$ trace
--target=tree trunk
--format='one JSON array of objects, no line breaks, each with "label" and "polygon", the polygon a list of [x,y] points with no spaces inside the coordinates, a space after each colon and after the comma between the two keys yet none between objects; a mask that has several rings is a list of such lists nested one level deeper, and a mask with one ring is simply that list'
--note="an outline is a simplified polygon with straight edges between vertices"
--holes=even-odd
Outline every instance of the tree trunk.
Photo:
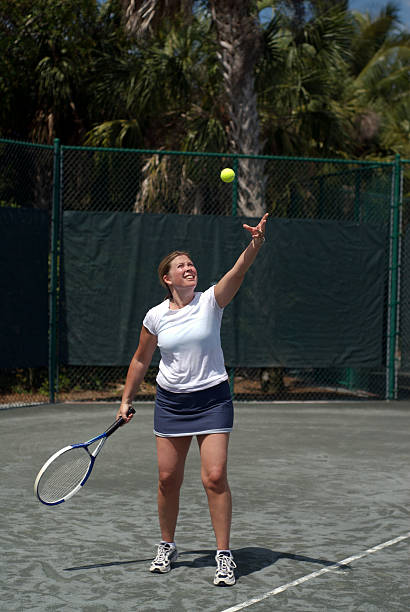
[{"label": "tree trunk", "polygon": [[[255,87],[254,68],[260,50],[261,32],[256,15],[252,15],[249,0],[210,0],[213,19],[216,25],[219,47],[218,57],[222,66],[225,95],[229,120],[228,133],[232,152],[247,155],[258,155],[263,151],[260,139],[259,119]],[[245,216],[262,216],[266,209],[264,198],[266,180],[264,174],[264,160],[245,158],[240,158],[238,166],[238,213]]]},{"label": "tree trunk", "polygon": [[192,21],[192,8],[193,0],[122,0],[122,4],[125,17],[126,30],[132,35],[142,38],[147,34],[154,32],[161,20],[166,17],[172,19],[177,14],[183,14],[186,22]]}]

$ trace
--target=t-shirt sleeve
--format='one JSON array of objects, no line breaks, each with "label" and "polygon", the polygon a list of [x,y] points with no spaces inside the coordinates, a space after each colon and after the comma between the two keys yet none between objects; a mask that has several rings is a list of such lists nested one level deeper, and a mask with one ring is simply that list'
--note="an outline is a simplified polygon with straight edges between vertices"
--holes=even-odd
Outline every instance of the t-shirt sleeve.
[{"label": "t-shirt sleeve", "polygon": [[143,324],[146,329],[152,334],[154,335],[158,335],[156,328],[157,326],[157,318],[155,315],[154,309],[150,309],[145,316],[143,320]]},{"label": "t-shirt sleeve", "polygon": [[218,311],[223,311],[223,308],[220,307],[217,302],[215,296],[214,285],[213,285],[203,293],[204,297],[207,301],[209,304],[211,308],[215,308]]}]

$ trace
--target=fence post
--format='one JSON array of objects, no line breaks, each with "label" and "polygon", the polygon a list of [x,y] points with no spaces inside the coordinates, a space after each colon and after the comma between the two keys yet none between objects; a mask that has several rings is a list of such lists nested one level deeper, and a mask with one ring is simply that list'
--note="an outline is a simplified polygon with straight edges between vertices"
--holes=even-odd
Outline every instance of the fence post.
[{"label": "fence post", "polygon": [[57,360],[57,299],[58,277],[58,248],[60,217],[60,177],[61,149],[60,140],[55,137],[54,142],[53,171],[53,187],[52,191],[53,197],[52,206],[51,229],[51,255],[50,287],[49,343],[49,399],[50,403],[55,403]]},{"label": "fence post", "polygon": [[401,194],[401,165],[400,156],[397,154],[395,158],[393,173],[393,190],[390,232],[390,278],[389,293],[388,316],[388,336],[387,340],[388,348],[388,360],[387,369],[388,373],[387,388],[387,399],[397,399],[397,382],[396,359],[398,340],[398,318],[399,298],[400,236],[400,206]]},{"label": "fence post", "polygon": [[235,156],[233,162],[233,169],[235,173],[235,178],[232,185],[232,216],[237,216],[237,212],[238,190],[238,158],[239,157]]}]

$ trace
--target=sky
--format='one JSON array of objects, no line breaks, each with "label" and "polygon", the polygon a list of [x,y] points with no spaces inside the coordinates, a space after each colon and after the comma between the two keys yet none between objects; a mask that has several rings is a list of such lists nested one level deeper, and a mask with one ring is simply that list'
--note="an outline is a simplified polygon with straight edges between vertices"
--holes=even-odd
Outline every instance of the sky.
[{"label": "sky", "polygon": [[[380,10],[385,7],[389,0],[349,0],[349,6],[350,10],[356,10],[363,13],[369,13],[373,17],[379,14]],[[410,31],[410,0],[391,0],[399,8],[399,18],[402,23],[402,28]],[[272,9],[266,9],[260,13],[262,20],[266,19],[269,20],[272,13]]]},{"label": "sky", "polygon": [[[381,8],[387,5],[387,0],[349,0],[349,8],[352,10],[357,10],[361,12],[369,12],[373,16],[378,14]],[[410,0],[396,0],[394,3],[399,7],[399,17],[406,29],[410,29]]]}]

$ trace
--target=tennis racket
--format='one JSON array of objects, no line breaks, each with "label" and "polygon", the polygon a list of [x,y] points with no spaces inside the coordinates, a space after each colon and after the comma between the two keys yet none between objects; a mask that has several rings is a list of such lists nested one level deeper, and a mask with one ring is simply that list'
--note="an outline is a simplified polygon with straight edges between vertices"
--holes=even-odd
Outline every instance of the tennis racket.
[{"label": "tennis racket", "polygon": [[[45,463],[37,475],[34,486],[34,493],[42,503],[51,506],[60,504],[66,501],[78,492],[86,483],[91,473],[96,459],[108,437],[114,433],[125,421],[120,416],[106,431],[84,443],[74,444],[63,448],[51,456]],[[133,407],[128,410],[128,415],[136,413]],[[89,448],[98,442],[94,450]]]}]

